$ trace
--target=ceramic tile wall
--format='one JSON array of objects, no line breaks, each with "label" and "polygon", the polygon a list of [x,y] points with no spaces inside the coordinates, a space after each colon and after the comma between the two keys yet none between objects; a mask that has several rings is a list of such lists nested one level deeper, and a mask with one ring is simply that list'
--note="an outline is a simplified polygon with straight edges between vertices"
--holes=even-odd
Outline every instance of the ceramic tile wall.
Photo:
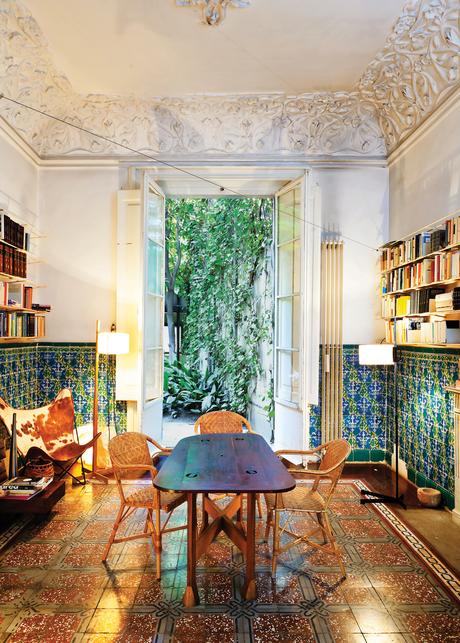
[{"label": "ceramic tile wall", "polygon": [[[37,345],[0,349],[0,396],[13,406],[33,408],[47,403],[64,387],[70,388],[73,392],[77,425],[91,423],[94,386],[94,366],[95,358],[94,345],[52,345],[42,344]],[[114,403],[115,371],[115,361],[113,357],[102,356],[100,361],[99,382],[99,403],[100,425],[106,426],[108,421],[120,431],[126,430],[126,409],[124,403]]]},{"label": "ceramic tile wall", "polygon": [[[413,348],[400,350],[401,357],[398,372],[398,397],[400,444],[400,458],[407,463],[409,478],[419,486],[433,486],[441,489],[447,506],[453,506],[454,482],[454,449],[453,398],[444,388],[453,384],[458,377],[458,366],[459,352]],[[343,420],[343,436],[352,443],[354,460],[378,460],[382,451],[389,460],[393,442],[393,428],[391,420],[393,416],[393,369],[386,367],[365,367],[358,364],[358,346],[345,346],[343,359],[344,379]],[[319,406],[312,409],[310,427],[312,445],[321,443]]]},{"label": "ceramic tile wall", "polygon": [[[343,352],[343,437],[349,441],[354,451],[355,459],[369,460],[368,454],[359,454],[364,450],[384,450],[386,446],[386,432],[387,404],[388,400],[387,393],[390,373],[386,367],[368,367],[359,365],[358,356],[358,346],[345,345]],[[321,443],[321,399],[320,404],[311,408],[310,430],[311,442],[315,446]]]}]

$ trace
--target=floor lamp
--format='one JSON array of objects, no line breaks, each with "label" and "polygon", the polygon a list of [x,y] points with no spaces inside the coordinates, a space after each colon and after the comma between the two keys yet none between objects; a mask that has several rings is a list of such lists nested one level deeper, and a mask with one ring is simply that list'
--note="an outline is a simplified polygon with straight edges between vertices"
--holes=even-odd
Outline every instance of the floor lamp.
[{"label": "floor lamp", "polygon": [[[114,355],[125,354],[129,352],[129,334],[125,333],[116,332],[115,324],[112,324],[111,332],[100,332],[100,321],[96,320],[96,338],[95,361],[95,375],[93,405],[93,437],[97,435],[98,431],[98,409],[99,405],[98,400],[99,366],[100,355]],[[93,445],[92,464],[92,470],[91,477],[105,483],[109,482],[107,476],[98,471],[97,462],[97,454],[98,440]],[[103,472],[107,473],[106,468]]]},{"label": "floor lamp", "polygon": [[397,346],[392,344],[370,344],[368,345],[359,345],[359,364],[362,365],[372,366],[393,365],[393,401],[394,437],[395,455],[396,459],[395,468],[396,479],[395,484],[395,496],[365,490],[361,490],[362,495],[372,497],[366,498],[361,498],[361,504],[372,503],[381,503],[398,504],[405,509],[404,495],[399,493],[399,429],[398,406],[398,396],[397,373],[398,361]]}]

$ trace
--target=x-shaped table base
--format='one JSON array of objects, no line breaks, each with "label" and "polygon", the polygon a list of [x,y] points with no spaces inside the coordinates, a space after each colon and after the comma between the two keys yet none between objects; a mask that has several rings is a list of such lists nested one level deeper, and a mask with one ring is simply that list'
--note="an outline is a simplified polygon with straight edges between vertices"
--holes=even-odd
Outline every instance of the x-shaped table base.
[{"label": "x-shaped table base", "polygon": [[[246,600],[254,600],[256,596],[255,573],[255,515],[256,493],[247,493],[247,530],[245,534],[241,521],[242,509],[242,494],[237,494],[226,507],[222,508],[211,501],[208,494],[203,494],[203,521],[200,533],[197,536],[197,522],[196,499],[197,493],[187,493],[188,520],[187,559],[187,587],[182,601],[186,607],[193,607],[199,603],[199,599],[196,581],[196,562],[207,549],[221,531],[225,532],[230,539],[242,552],[246,559],[246,579],[243,590],[243,595]],[[236,515],[236,523],[231,519]],[[208,522],[211,517],[213,522]]]}]

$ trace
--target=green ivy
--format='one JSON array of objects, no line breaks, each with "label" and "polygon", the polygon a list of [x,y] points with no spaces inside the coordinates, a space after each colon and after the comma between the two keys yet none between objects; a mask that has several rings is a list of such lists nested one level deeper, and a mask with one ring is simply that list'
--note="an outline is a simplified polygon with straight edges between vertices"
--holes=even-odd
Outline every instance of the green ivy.
[{"label": "green ivy", "polygon": [[[177,238],[179,234],[181,259],[176,281],[176,294],[185,297],[188,310],[185,319],[183,341],[183,360],[189,368],[198,365],[218,374],[230,407],[237,412],[246,413],[255,380],[261,371],[260,346],[263,341],[273,344],[271,263],[272,243],[272,201],[268,199],[244,198],[221,198],[217,199],[173,199],[167,201],[167,231],[170,265],[174,266],[177,256]],[[265,399],[268,413],[271,406],[272,384]],[[265,277],[263,290],[255,287],[261,277]]]}]

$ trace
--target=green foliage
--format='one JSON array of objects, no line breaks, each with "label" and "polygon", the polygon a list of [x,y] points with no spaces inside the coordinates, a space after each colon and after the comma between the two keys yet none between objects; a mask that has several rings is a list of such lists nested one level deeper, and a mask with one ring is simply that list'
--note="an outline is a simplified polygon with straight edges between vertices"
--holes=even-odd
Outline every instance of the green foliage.
[{"label": "green foliage", "polygon": [[206,363],[210,373],[218,373],[231,410],[245,414],[255,380],[261,371],[260,346],[263,341],[272,343],[272,307],[270,265],[272,237],[272,201],[267,199],[220,198],[216,199],[182,199],[168,200],[168,237],[170,241],[170,261],[173,266],[176,250],[173,242],[179,229],[182,260],[177,276],[177,294],[185,297],[188,308],[184,329],[183,358],[188,366]]},{"label": "green foliage", "polygon": [[198,414],[216,410],[229,408],[228,401],[223,385],[222,379],[217,372],[210,373],[207,369],[202,375],[197,367],[188,368],[179,363],[173,364],[165,363],[165,386],[164,409],[174,417],[177,417],[183,409]]}]

